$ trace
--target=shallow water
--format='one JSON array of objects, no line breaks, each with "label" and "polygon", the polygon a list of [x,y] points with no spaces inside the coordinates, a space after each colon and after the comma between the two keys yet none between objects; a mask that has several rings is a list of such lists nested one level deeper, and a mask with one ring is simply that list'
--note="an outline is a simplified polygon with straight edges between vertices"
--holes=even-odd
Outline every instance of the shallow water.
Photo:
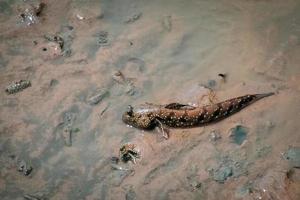
[{"label": "shallow water", "polygon": [[[29,26],[21,20],[20,14],[37,5],[39,1],[3,0],[0,4],[0,83],[2,90],[0,94],[0,199],[197,199],[299,199],[300,174],[299,167],[294,161],[299,159],[300,138],[299,134],[300,92],[299,82],[300,74],[300,2],[296,0],[281,1],[277,0],[235,0],[231,1],[213,0],[209,1],[199,0],[186,1],[180,0],[148,1],[124,0],[80,1],[60,0],[44,1],[46,6],[33,24]],[[170,129],[170,138],[165,141],[157,131],[141,131],[125,125],[120,118],[129,104],[134,106],[147,102],[162,104],[176,102],[203,105],[247,94],[270,92],[277,93],[252,105],[231,117],[212,125],[189,129]],[[134,143],[142,155],[135,165],[131,162],[112,168],[111,156],[118,156],[119,148],[126,143]],[[32,86],[10,96],[4,91],[8,85],[21,79],[30,80]],[[242,135],[236,143],[233,139],[231,129],[244,126],[248,133]],[[34,170],[27,176],[17,170],[22,160]],[[62,49],[57,42],[46,40],[44,35],[58,34],[64,42]],[[219,77],[219,73],[227,74],[226,81]],[[287,159],[287,155],[293,155],[293,160]],[[120,70],[124,77],[117,76]]]}]

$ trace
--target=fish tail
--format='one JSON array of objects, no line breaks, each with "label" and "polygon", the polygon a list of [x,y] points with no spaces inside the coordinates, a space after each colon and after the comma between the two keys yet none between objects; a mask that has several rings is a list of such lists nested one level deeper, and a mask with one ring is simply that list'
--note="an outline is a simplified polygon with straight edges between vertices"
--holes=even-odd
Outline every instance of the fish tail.
[{"label": "fish tail", "polygon": [[256,99],[257,100],[270,96],[274,95],[276,93],[272,92],[271,92],[269,93],[257,94],[255,95]]}]

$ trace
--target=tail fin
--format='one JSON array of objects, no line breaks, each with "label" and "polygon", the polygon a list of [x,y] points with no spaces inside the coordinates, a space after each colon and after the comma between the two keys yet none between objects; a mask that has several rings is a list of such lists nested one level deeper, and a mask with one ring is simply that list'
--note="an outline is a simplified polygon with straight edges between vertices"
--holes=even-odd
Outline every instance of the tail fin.
[{"label": "tail fin", "polygon": [[255,97],[256,95],[256,100],[258,100],[266,97],[271,96],[275,94],[274,92],[269,92],[271,93],[256,94]]}]

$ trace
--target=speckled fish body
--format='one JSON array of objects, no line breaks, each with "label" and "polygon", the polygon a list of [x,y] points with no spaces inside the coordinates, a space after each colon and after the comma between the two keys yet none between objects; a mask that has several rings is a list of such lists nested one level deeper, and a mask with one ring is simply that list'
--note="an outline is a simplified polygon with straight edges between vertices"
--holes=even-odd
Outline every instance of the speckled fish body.
[{"label": "speckled fish body", "polygon": [[161,123],[170,127],[185,128],[198,126],[205,125],[209,123],[217,122],[230,116],[233,114],[238,112],[247,106],[263,98],[275,94],[273,93],[267,93],[265,94],[261,94],[247,95],[231,99],[215,104],[199,107],[195,107],[187,105],[183,105],[178,103],[174,103],[166,105],[157,105],[147,104],[135,109],[132,108],[128,111],[124,113],[122,118],[125,123],[137,128],[146,129],[151,129],[155,127],[160,123]]}]

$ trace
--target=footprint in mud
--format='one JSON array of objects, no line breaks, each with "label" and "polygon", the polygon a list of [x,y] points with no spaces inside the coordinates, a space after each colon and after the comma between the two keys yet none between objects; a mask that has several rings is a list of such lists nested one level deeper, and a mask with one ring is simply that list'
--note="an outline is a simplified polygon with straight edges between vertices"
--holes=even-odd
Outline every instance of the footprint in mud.
[{"label": "footprint in mud", "polygon": [[30,175],[30,173],[31,173],[33,169],[31,165],[29,165],[29,163],[24,160],[20,160],[18,164],[18,171],[21,172],[26,176]]},{"label": "footprint in mud", "polygon": [[141,95],[141,89],[136,87],[135,82],[136,84],[136,80],[133,78],[127,78],[120,70],[116,71],[112,74],[112,78],[117,84],[112,89],[112,93],[118,96],[119,96],[125,93],[126,95],[137,97]]},{"label": "footprint in mud", "polygon": [[80,130],[74,127],[74,126],[77,116],[79,112],[79,108],[77,106],[73,106],[72,108],[62,114],[63,122],[58,125],[55,131],[60,133],[66,146],[72,146],[72,140],[74,136],[73,134],[79,131]]},{"label": "footprint in mud", "polygon": [[108,46],[109,44],[108,36],[108,32],[106,31],[101,31],[95,35],[97,41],[97,45],[100,47]]},{"label": "footprint in mud", "polygon": [[290,147],[284,155],[285,159],[287,159],[292,167],[296,168],[300,168],[300,147]]},{"label": "footprint in mud", "polygon": [[248,166],[248,162],[245,160],[239,159],[234,157],[233,155],[229,156],[228,155],[226,156],[222,156],[222,157],[218,159],[218,163],[215,167],[208,169],[208,171],[213,180],[217,181],[215,182],[223,183],[231,177],[237,178],[248,173],[247,166]]},{"label": "footprint in mud", "polygon": [[0,70],[5,68],[7,65],[9,61],[2,56],[1,51],[0,54]]},{"label": "footprint in mud", "polygon": [[63,134],[64,141],[66,146],[72,146],[72,133],[74,132],[72,128],[73,123],[75,120],[76,119],[75,114],[71,113],[65,113],[64,120],[64,126],[62,136]]},{"label": "footprint in mud", "polygon": [[186,154],[190,152],[198,146],[201,142],[202,141],[198,139],[185,146],[185,147],[179,150],[180,151],[173,152],[173,155],[166,161],[161,163],[153,168],[145,175],[143,183],[145,185],[149,184],[161,175],[164,174],[171,173],[179,167],[182,163],[182,161]]},{"label": "footprint in mud", "polygon": [[132,185],[130,186],[128,187],[130,188],[126,188],[126,192],[125,197],[126,200],[136,200],[137,198],[137,196]]},{"label": "footprint in mud", "polygon": [[127,20],[126,18],[125,23],[129,24],[133,23],[138,20],[142,17],[142,12],[138,12],[138,13],[131,15],[133,16],[127,17]]},{"label": "footprint in mud", "polygon": [[230,136],[229,136],[235,144],[242,145],[245,140],[246,140],[248,132],[249,132],[249,129],[243,126],[239,125],[237,125],[237,126],[233,128],[230,130],[231,132]]},{"label": "footprint in mud", "polygon": [[37,43],[37,49],[45,61],[46,60],[50,60],[55,59],[61,56],[62,56],[62,50],[59,43],[54,42],[42,41],[44,42]]},{"label": "footprint in mud", "polygon": [[86,98],[86,102],[90,105],[96,105],[100,103],[103,99],[109,96],[109,90],[105,88],[101,88],[97,89],[93,92]]},{"label": "footprint in mud", "polygon": [[148,79],[144,76],[145,68],[145,62],[141,59],[133,57],[129,57],[131,58],[120,59],[118,66],[119,71],[118,69],[113,73],[112,77],[115,82],[119,83],[119,86],[127,95],[136,97],[140,96],[142,92],[142,88],[144,87],[145,81]]},{"label": "footprint in mud", "polygon": [[121,185],[122,183],[128,176],[133,175],[134,175],[134,170],[114,170],[112,174],[110,175],[109,180],[109,181],[112,185],[117,187]]},{"label": "footprint in mud", "polygon": [[32,164],[31,166],[31,161],[30,159],[26,159],[21,156],[16,156],[16,154],[9,150],[7,149],[14,149],[15,147],[13,148],[10,143],[0,143],[0,153],[1,151],[0,158],[0,165],[2,166],[0,170],[0,173],[5,174],[5,172],[7,169],[16,168],[17,171],[21,172],[24,176],[28,176],[32,173],[33,169]]},{"label": "footprint in mud", "polygon": [[162,24],[163,28],[169,32],[171,32],[172,28],[172,16],[168,15],[169,16],[164,16],[162,20]]},{"label": "footprint in mud", "polygon": [[74,36],[74,30],[72,26],[63,26],[60,32],[53,34],[46,34],[44,35],[44,39],[41,41],[34,41],[34,43],[38,52],[42,56],[44,60],[51,60],[56,59],[62,56],[66,57],[70,57],[72,53],[72,51],[71,47],[73,42]]},{"label": "footprint in mud", "polygon": [[127,61],[123,66],[121,69],[122,69],[124,73],[129,74],[132,76],[137,76],[142,74],[145,70],[145,63],[142,59],[133,57],[132,57],[127,60]]},{"label": "footprint in mud", "polygon": [[66,57],[70,57],[72,54],[72,47],[73,41],[75,37],[75,31],[73,27],[68,25],[66,26],[62,26],[60,32],[58,34],[61,38],[63,42],[62,53],[63,56]]},{"label": "footprint in mud", "polygon": [[92,37],[89,41],[85,46],[84,48],[85,48],[89,58],[95,58],[96,55],[98,51],[103,49],[104,48],[109,47],[111,43],[111,40],[109,32],[102,30],[92,35]]}]

